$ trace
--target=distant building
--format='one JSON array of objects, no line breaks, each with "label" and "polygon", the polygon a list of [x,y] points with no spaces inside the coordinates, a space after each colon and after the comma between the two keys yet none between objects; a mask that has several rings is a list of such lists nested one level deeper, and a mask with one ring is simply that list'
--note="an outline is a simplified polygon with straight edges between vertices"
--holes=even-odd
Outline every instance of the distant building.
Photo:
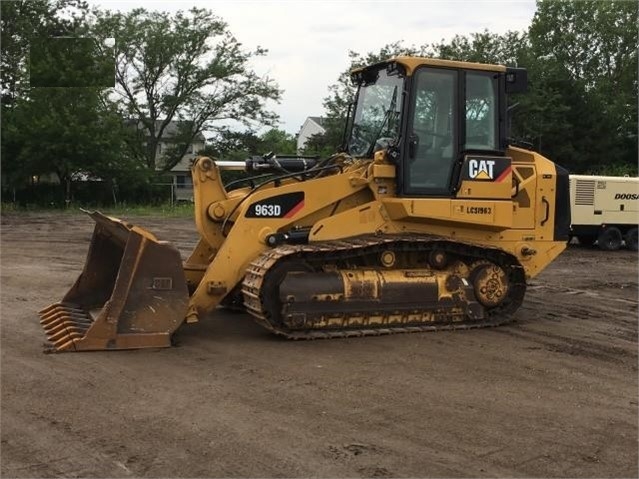
[{"label": "distant building", "polygon": [[[188,147],[185,154],[179,162],[163,176],[171,184],[173,195],[173,200],[178,201],[193,201],[193,182],[191,178],[191,166],[198,152],[204,149],[205,139],[203,133],[198,133]],[[164,163],[164,158],[172,147],[176,145],[176,137],[179,133],[180,121],[171,121],[166,127],[162,133],[162,139],[158,142],[155,159],[155,170],[161,170]],[[136,123],[139,130],[145,134],[147,141],[149,137],[148,132],[142,125],[134,120],[128,122],[131,127],[135,128]],[[162,125],[162,120],[156,120],[155,125],[156,132]],[[146,140],[144,145],[146,148]]]},{"label": "distant building", "polygon": [[[205,136],[199,132],[189,145],[185,154],[181,159],[169,172],[170,180],[173,185],[174,193],[174,199],[177,201],[192,201],[193,197],[193,187],[191,173],[191,166],[199,151],[205,148]],[[163,133],[162,141],[158,145],[156,163],[159,169],[163,157],[175,143],[174,139],[178,132],[179,123],[176,121],[172,121],[167,126]]]},{"label": "distant building", "polygon": [[318,134],[322,134],[326,132],[324,125],[326,119],[321,117],[308,117],[305,121],[301,128],[297,138],[297,150],[298,154],[301,154],[308,140],[314,135]]}]

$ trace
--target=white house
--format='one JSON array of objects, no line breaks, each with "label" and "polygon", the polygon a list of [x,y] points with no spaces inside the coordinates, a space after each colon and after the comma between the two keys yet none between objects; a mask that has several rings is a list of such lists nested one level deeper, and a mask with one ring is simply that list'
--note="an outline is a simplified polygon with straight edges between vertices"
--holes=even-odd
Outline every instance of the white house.
[{"label": "white house", "polygon": [[[189,201],[193,199],[193,188],[190,168],[199,151],[205,148],[205,138],[202,133],[198,133],[189,146],[185,154],[181,159],[168,173],[173,187],[175,201]],[[176,142],[172,139],[178,134],[179,121],[172,121],[167,126],[163,133],[163,137],[157,146],[157,152],[156,163],[159,168],[162,163],[162,158]],[[161,122],[158,120],[158,127]]]},{"label": "white house", "polygon": [[320,117],[308,117],[305,121],[301,128],[297,138],[297,150],[298,154],[301,154],[309,138],[317,134],[322,134],[326,131],[323,125],[324,125],[325,119]]}]

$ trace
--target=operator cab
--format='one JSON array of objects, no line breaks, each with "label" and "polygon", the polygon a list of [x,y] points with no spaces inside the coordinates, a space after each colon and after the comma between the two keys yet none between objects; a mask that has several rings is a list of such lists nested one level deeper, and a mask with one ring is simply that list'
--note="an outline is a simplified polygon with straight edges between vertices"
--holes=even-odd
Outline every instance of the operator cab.
[{"label": "operator cab", "polygon": [[526,70],[503,66],[409,57],[398,57],[392,60],[354,71],[351,78],[359,86],[354,113],[350,119],[347,150],[353,157],[370,157],[378,149],[388,149],[398,165],[398,191],[405,196],[453,196],[456,190],[464,158],[470,154],[504,156],[507,145],[507,113],[506,94],[524,91],[526,87]]}]

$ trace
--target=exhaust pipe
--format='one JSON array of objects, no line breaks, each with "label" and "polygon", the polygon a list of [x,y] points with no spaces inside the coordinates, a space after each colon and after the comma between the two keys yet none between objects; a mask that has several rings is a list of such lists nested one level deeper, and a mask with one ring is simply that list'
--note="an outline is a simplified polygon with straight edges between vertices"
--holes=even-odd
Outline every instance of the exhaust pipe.
[{"label": "exhaust pipe", "polygon": [[170,337],[184,320],[189,300],[186,280],[179,251],[168,243],[159,241],[155,236],[143,229],[97,212],[86,212],[96,223],[85,266],[75,283],[60,302],[53,304],[39,312],[40,320],[49,341],[48,352],[112,350],[167,347],[171,345]]}]

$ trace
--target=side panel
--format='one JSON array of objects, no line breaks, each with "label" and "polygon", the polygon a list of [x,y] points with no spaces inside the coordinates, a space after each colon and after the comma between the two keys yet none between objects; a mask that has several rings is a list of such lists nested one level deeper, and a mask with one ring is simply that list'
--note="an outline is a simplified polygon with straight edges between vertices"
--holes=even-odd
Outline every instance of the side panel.
[{"label": "side panel", "polygon": [[397,233],[401,231],[397,226],[390,218],[382,201],[371,201],[371,202],[358,206],[323,219],[317,222],[313,227],[309,236],[309,241],[319,241],[340,239],[355,236],[375,233],[386,234]]},{"label": "side panel", "polygon": [[433,222],[452,224],[457,223],[457,226],[463,227],[467,225],[496,231],[504,230],[512,227],[512,202],[504,200],[457,199],[437,198],[421,198],[417,199],[392,199],[382,200],[390,219],[398,221],[403,220],[434,223]]},{"label": "side panel", "polygon": [[634,225],[639,224],[639,178],[579,175],[570,175],[572,222],[573,226],[596,226],[608,224],[615,225]]},{"label": "side panel", "polygon": [[596,180],[593,178],[579,178],[572,175],[570,178],[570,193],[571,207],[572,225],[601,225],[600,215],[594,215],[595,206],[594,208],[596,185]]},{"label": "side panel", "polygon": [[597,187],[595,193],[595,210],[601,210],[605,214],[616,215],[620,219],[624,217],[623,213],[629,213],[627,219],[636,218],[636,213],[639,212],[639,179],[633,178],[615,178],[605,177],[597,180]]},{"label": "side panel", "polygon": [[513,194],[513,228],[520,229],[534,229],[536,222],[536,208],[535,208],[537,184],[537,172],[534,163],[527,161],[513,162],[513,180],[515,184]]}]

